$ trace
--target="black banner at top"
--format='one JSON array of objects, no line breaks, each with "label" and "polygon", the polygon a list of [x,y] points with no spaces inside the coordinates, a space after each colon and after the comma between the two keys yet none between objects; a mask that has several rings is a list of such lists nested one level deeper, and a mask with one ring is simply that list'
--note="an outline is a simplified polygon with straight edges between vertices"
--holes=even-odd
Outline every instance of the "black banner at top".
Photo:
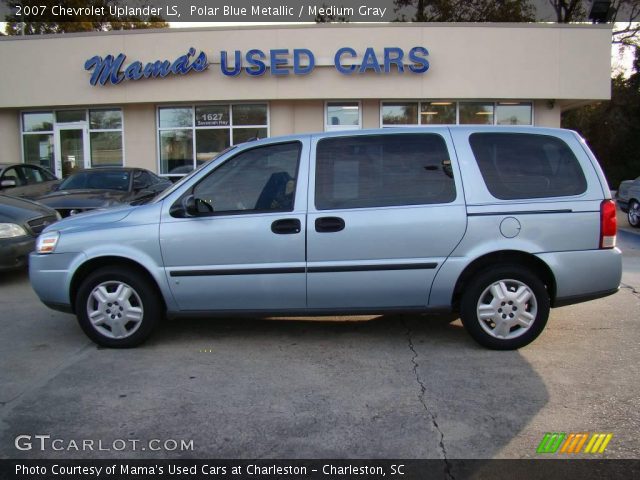
[{"label": "black banner at top", "polygon": [[582,1],[570,18],[562,19],[566,12],[554,9],[548,0],[523,0],[508,2],[497,2],[493,0],[462,1],[458,0],[443,0],[431,2],[412,0],[186,0],[88,0],[84,2],[61,0],[0,0],[0,20],[17,22],[82,22],[131,21],[135,18],[142,21],[191,22],[248,22],[252,23],[273,22],[387,22],[395,21],[444,22],[525,22],[590,21],[593,12],[598,21],[629,21],[632,14],[629,4],[606,5],[598,10],[595,4],[602,6],[603,2]]}]

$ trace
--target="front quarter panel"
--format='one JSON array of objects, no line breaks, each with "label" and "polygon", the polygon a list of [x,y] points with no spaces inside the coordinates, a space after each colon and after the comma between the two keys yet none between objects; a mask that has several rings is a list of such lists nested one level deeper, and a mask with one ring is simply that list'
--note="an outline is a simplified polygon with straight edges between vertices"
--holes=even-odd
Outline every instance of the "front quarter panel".
[{"label": "front quarter panel", "polygon": [[45,303],[55,303],[70,304],[70,286],[75,273],[85,262],[104,257],[119,257],[136,262],[148,271],[157,283],[169,308],[173,307],[173,300],[170,294],[164,273],[158,239],[159,215],[162,205],[161,203],[136,207],[122,219],[114,222],[98,223],[88,216],[86,224],[79,216],[60,230],[60,238],[55,254],[39,255],[34,252],[31,256],[30,276],[34,290]]}]

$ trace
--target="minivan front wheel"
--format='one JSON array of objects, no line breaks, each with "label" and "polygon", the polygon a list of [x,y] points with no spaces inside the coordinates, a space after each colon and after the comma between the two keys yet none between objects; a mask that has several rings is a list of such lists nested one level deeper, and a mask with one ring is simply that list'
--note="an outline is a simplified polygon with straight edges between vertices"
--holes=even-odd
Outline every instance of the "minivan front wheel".
[{"label": "minivan front wheel", "polygon": [[146,278],[135,271],[124,267],[119,268],[107,267],[93,272],[83,281],[78,291],[75,308],[79,323],[86,335],[99,345],[114,348],[132,347],[140,344],[148,338],[163,312],[156,293]]},{"label": "minivan front wheel", "polygon": [[518,266],[502,266],[486,270],[473,277],[465,289],[461,301],[461,319],[469,334],[480,344],[491,349],[504,350],[516,349],[531,343],[542,331],[547,323],[550,307],[550,299],[544,283],[531,270]]},{"label": "minivan front wheel", "polygon": [[628,221],[631,226],[635,228],[640,228],[640,203],[634,200],[629,204],[627,216],[628,216]]}]

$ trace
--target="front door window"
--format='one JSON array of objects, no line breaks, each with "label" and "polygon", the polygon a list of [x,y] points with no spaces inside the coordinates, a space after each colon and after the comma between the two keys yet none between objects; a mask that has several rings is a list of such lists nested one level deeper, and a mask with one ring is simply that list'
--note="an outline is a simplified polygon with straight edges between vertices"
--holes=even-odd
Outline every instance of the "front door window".
[{"label": "front door window", "polygon": [[56,168],[57,172],[60,176],[65,177],[85,167],[87,141],[86,140],[86,127],[77,127],[75,128],[63,128],[57,129],[57,155]]}]

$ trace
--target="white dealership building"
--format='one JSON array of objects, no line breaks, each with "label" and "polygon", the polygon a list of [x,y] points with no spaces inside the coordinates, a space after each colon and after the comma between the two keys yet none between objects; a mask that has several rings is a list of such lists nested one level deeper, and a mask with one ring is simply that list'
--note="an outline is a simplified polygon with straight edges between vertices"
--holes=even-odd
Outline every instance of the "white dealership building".
[{"label": "white dealership building", "polygon": [[0,58],[4,69],[0,79],[0,138],[4,160],[45,165],[61,176],[77,168],[104,165],[142,166],[162,175],[180,176],[229,145],[260,137],[332,130],[443,124],[498,124],[560,126],[561,111],[610,98],[611,28],[604,25],[499,24],[388,24],[330,24],[146,30],[0,38]]}]

